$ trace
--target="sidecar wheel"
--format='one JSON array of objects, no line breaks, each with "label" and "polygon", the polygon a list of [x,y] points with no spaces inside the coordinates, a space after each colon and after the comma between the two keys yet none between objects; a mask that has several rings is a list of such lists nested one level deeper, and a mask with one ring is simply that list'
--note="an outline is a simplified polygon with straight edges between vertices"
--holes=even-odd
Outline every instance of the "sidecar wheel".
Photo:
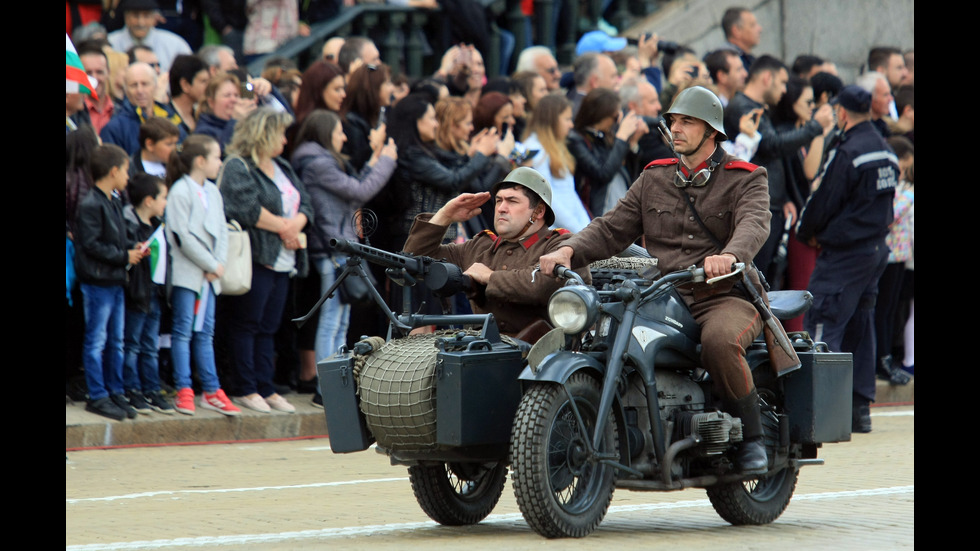
[{"label": "sidecar wheel", "polygon": [[790,502],[798,477],[798,470],[791,467],[786,467],[776,472],[762,476],[756,479],[710,487],[706,489],[709,499],[717,513],[725,520],[733,525],[759,525],[771,523],[781,515]]},{"label": "sidecar wheel", "polygon": [[[543,384],[534,386],[524,396],[518,410],[512,438],[513,486],[519,507],[525,519],[534,530],[545,537],[583,537],[594,531],[602,521],[612,498],[615,479],[615,469],[609,465],[587,458],[585,436],[592,437],[596,426],[600,397],[599,383],[593,378],[584,374],[575,374],[566,383],[569,395],[561,385]],[[613,458],[618,457],[617,430],[611,414],[603,422],[603,435],[598,453]],[[583,431],[572,407],[570,393],[584,425]]]},{"label": "sidecar wheel", "polygon": [[421,465],[409,467],[410,481],[417,500],[424,512],[432,519],[440,524],[455,526],[476,524],[488,516],[502,495],[507,475],[507,466],[503,463],[496,463],[485,465],[447,463],[442,465]]}]

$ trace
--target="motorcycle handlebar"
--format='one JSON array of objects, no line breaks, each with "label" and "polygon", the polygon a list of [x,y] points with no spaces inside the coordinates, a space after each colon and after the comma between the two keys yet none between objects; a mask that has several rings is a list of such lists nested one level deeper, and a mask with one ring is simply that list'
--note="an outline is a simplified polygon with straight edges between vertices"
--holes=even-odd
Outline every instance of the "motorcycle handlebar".
[{"label": "motorcycle handlebar", "polygon": [[573,281],[578,284],[584,284],[584,281],[579,274],[575,272],[571,269],[565,266],[561,265],[556,265],[554,269],[554,276],[563,279]]}]

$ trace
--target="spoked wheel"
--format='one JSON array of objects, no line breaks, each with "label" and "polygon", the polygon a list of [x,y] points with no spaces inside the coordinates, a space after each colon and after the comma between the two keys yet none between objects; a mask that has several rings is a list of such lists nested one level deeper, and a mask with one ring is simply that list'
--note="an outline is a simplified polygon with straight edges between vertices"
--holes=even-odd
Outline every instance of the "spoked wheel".
[{"label": "spoked wheel", "polygon": [[[576,374],[571,377],[566,385],[575,403],[574,407],[562,385],[548,384],[537,385],[524,395],[517,414],[512,441],[513,485],[518,504],[526,521],[537,532],[546,537],[583,537],[595,530],[603,519],[612,497],[615,478],[614,468],[588,455],[588,444],[596,428],[601,388],[596,380],[584,374]],[[603,435],[597,455],[615,455],[618,451],[616,427],[611,415],[603,421]]]},{"label": "spoked wheel", "polygon": [[461,463],[447,463],[440,465],[420,465],[409,467],[410,481],[417,500],[424,512],[432,519],[440,524],[458,526],[478,523],[490,514],[502,494],[508,469],[504,463],[477,464]]},{"label": "spoked wheel", "polygon": [[792,467],[786,467],[776,472],[764,475],[756,479],[719,485],[707,488],[707,495],[717,513],[724,519],[734,525],[758,525],[771,523],[781,515],[790,502],[798,477],[798,470]]},{"label": "spoked wheel", "polygon": [[[706,490],[710,501],[718,514],[732,525],[758,525],[771,523],[781,515],[791,500],[798,478],[799,469],[790,465],[773,472],[770,472],[755,479],[709,487]],[[769,405],[774,399],[772,392],[760,389],[760,393],[763,409],[762,422],[767,450],[772,468],[778,440],[779,422]]]}]

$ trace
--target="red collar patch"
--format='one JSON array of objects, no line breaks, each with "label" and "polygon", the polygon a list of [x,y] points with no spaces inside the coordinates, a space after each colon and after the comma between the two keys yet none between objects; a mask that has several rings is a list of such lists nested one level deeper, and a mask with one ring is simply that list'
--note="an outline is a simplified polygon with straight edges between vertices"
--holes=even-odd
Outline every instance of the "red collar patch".
[{"label": "red collar patch", "polygon": [[759,166],[748,162],[739,160],[734,160],[736,161],[731,161],[725,164],[725,169],[739,169],[751,172],[755,171]]},{"label": "red collar patch", "polygon": [[679,160],[676,158],[665,158],[663,159],[654,160],[644,167],[644,170],[648,169],[652,167],[661,166],[669,166],[678,164]]}]

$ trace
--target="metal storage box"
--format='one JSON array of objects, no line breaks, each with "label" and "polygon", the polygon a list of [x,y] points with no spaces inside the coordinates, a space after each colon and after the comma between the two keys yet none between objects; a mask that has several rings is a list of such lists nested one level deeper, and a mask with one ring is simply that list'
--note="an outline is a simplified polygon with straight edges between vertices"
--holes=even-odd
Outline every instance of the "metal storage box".
[{"label": "metal storage box", "polygon": [[828,353],[800,352],[802,367],[784,377],[786,412],[789,416],[791,440],[803,443],[824,443],[850,441],[852,421],[852,358],[850,353]]},{"label": "metal storage box", "polygon": [[367,428],[364,417],[360,410],[353,373],[354,359],[349,353],[340,357],[323,360],[317,364],[320,388],[322,395],[331,449],[334,453],[344,453],[366,450],[375,440]]},{"label": "metal storage box", "polygon": [[498,444],[509,444],[515,414],[521,398],[521,386],[518,378],[524,366],[520,351],[515,349],[498,349],[483,351],[440,352],[436,369],[437,385],[437,442],[442,445],[455,446]]}]

